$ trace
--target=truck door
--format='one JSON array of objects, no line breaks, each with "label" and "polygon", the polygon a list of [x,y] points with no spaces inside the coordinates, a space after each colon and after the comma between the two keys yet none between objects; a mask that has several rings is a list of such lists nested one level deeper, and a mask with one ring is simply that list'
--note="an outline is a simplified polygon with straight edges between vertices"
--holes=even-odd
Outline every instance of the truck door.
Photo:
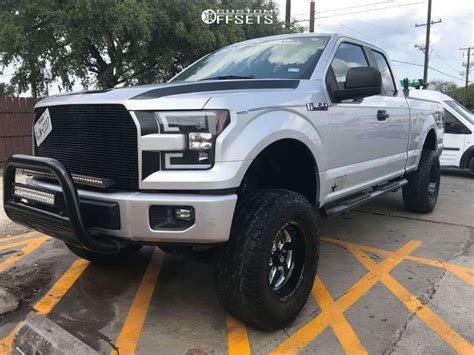
[{"label": "truck door", "polygon": [[471,131],[457,119],[452,113],[445,109],[444,110],[444,120],[445,124],[444,143],[444,149],[440,159],[441,166],[454,166],[459,167],[461,158],[465,150],[465,143],[467,134]]},{"label": "truck door", "polygon": [[[328,110],[328,125],[320,130],[327,149],[329,168],[326,172],[325,179],[329,181],[335,180],[336,191],[329,191],[333,196],[329,200],[338,198],[402,175],[405,167],[409,128],[409,109],[403,94],[397,91],[390,69],[382,53],[379,66],[375,56],[371,50],[359,44],[345,41],[339,44],[326,74],[326,87],[332,102]],[[346,100],[338,102],[331,99],[331,91],[344,86],[347,72],[351,67],[366,66],[381,67],[384,88],[382,94],[358,100]],[[336,181],[344,181],[344,185],[341,189]]]}]

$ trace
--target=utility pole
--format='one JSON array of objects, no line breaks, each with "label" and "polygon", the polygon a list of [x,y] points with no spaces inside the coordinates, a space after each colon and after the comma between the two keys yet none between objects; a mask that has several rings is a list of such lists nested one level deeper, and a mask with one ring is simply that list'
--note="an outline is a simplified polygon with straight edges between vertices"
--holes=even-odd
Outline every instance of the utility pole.
[{"label": "utility pole", "polygon": [[313,33],[314,32],[315,18],[315,0],[311,0],[310,5],[310,17],[309,28],[309,32]]},{"label": "utility pole", "polygon": [[286,4],[285,21],[285,27],[288,29],[290,27],[291,17],[291,0],[286,0]]},{"label": "utility pole", "polygon": [[469,79],[470,61],[471,49],[474,49],[474,47],[468,47],[464,48],[460,48],[461,51],[467,50],[467,60],[465,78],[465,84],[463,101],[463,105],[466,105],[467,99],[467,91],[469,84]]},{"label": "utility pole", "polygon": [[442,23],[441,18],[437,21],[432,21],[431,18],[431,12],[432,0],[428,0],[427,21],[425,24],[415,24],[415,27],[421,27],[426,26],[426,38],[424,54],[424,66],[423,79],[425,88],[428,83],[428,75],[429,53],[430,37],[431,25],[438,23]]}]

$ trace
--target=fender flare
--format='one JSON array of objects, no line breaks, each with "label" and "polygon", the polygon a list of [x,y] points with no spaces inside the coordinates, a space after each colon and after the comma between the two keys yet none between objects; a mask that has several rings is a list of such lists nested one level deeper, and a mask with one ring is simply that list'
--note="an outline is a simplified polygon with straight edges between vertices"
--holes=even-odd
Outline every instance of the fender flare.
[{"label": "fender flare", "polygon": [[285,140],[293,140],[302,144],[306,149],[310,155],[314,163],[316,180],[316,192],[315,201],[319,204],[320,190],[320,172],[324,146],[318,132],[308,119],[295,110],[277,110],[265,111],[257,116],[251,118],[247,117],[242,117],[243,120],[249,120],[231,137],[225,137],[221,145],[226,145],[226,150],[221,152],[224,161],[241,160],[252,162],[246,166],[245,171],[241,173],[242,178],[240,182],[248,171],[255,160],[262,152],[273,144]]}]

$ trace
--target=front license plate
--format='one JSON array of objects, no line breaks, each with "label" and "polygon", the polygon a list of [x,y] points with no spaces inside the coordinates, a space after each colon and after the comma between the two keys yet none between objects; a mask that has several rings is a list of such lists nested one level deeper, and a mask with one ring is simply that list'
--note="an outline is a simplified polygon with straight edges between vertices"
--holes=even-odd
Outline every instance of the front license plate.
[{"label": "front license plate", "polygon": [[34,130],[37,146],[41,146],[40,145],[50,133],[52,130],[52,125],[50,116],[49,111],[50,110],[46,109],[38,120],[34,126]]}]

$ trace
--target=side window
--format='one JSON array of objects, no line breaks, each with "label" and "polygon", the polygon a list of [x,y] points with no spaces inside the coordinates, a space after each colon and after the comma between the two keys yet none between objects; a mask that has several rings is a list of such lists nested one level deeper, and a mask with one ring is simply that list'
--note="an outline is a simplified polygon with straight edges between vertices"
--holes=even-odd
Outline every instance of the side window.
[{"label": "side window", "polygon": [[363,50],[361,46],[353,44],[347,43],[342,43],[337,50],[334,58],[331,63],[331,67],[335,76],[337,83],[338,87],[343,87],[346,80],[346,76],[349,69],[353,67],[368,67],[368,63]]},{"label": "side window", "polygon": [[389,96],[394,96],[396,92],[396,88],[395,86],[393,77],[389,66],[385,57],[382,53],[376,51],[372,51],[377,65],[380,72],[381,72],[383,89],[384,95]]},{"label": "side window", "polygon": [[464,126],[455,116],[445,109],[444,108],[444,113],[445,133],[448,134],[463,134],[464,132]]}]

